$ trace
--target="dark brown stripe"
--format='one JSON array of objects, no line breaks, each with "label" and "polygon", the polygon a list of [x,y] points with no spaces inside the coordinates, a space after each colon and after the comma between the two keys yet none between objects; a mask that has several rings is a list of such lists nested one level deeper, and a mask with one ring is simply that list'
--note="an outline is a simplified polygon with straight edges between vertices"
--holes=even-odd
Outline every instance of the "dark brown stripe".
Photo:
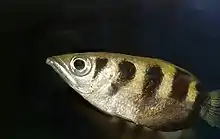
[{"label": "dark brown stripe", "polygon": [[126,82],[133,79],[135,77],[136,69],[135,65],[132,63],[128,61],[121,61],[119,64],[119,72],[120,74],[118,80],[117,78],[118,82]]},{"label": "dark brown stripe", "polygon": [[146,68],[144,81],[143,84],[142,94],[144,98],[147,98],[155,96],[157,89],[159,88],[162,81],[164,74],[163,76],[162,69],[158,66],[154,67],[150,67]]},{"label": "dark brown stripe", "polygon": [[205,91],[202,89],[201,83],[198,82],[198,84],[197,82],[195,87],[197,91],[201,93],[201,91]]},{"label": "dark brown stripe", "polygon": [[116,83],[111,83],[111,89],[109,93],[110,97],[111,96],[115,95],[118,91],[120,86],[120,84]]},{"label": "dark brown stripe", "polygon": [[136,68],[134,64],[128,61],[124,61],[126,60],[122,61],[121,61],[118,66],[119,70],[119,74],[120,73],[118,78],[117,78],[116,82],[111,84],[112,91],[111,94],[113,95],[117,93],[120,88],[120,87],[124,86],[130,82],[135,76],[136,70]]},{"label": "dark brown stripe", "polygon": [[97,78],[96,77],[101,70],[107,65],[108,59],[104,58],[97,58],[95,62],[96,62],[95,72],[93,76],[93,78]]},{"label": "dark brown stripe", "polygon": [[177,68],[176,71],[173,81],[172,90],[170,97],[175,99],[179,101],[181,101],[185,99],[187,95],[189,86],[191,81],[191,76],[187,73]]},{"label": "dark brown stripe", "polygon": [[[204,91],[201,86],[201,83],[197,82],[195,86],[195,87],[197,91],[197,95],[195,101],[195,103],[193,105],[194,108],[197,109],[195,108],[200,109],[201,104],[202,104],[207,97],[206,95],[200,95],[205,93],[202,91]],[[200,108],[197,108],[198,107]]]}]

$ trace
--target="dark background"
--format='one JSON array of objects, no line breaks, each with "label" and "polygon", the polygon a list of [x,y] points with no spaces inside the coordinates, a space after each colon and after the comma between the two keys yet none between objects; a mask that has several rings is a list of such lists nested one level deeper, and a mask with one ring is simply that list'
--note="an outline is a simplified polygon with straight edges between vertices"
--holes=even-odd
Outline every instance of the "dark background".
[{"label": "dark background", "polygon": [[[220,88],[220,25],[220,2],[217,0],[211,0],[207,1],[201,0],[186,0],[182,1],[170,0],[165,1],[159,0],[152,1],[146,0],[120,0],[93,1],[88,2],[83,0],[79,1],[74,1],[70,2],[64,1],[49,1],[9,2],[1,4],[1,29],[3,33],[2,46],[9,49],[7,52],[2,50],[2,53],[7,55],[3,61],[9,65],[6,70],[10,70],[10,74],[13,78],[8,79],[14,83],[7,83],[11,92],[16,92],[16,112],[14,115],[16,119],[16,134],[9,134],[14,138],[30,138],[34,139],[53,138],[67,139],[70,138],[83,138],[87,139],[100,134],[102,130],[95,127],[95,123],[90,122],[82,113],[83,109],[84,102],[76,93],[70,91],[68,87],[45,63],[46,58],[50,56],[59,54],[89,51],[101,51],[118,52],[135,55],[157,57],[169,61],[182,67],[194,73],[201,81],[205,90],[209,91]],[[199,136],[206,138],[217,138],[217,130],[213,129],[206,124],[201,122],[198,129]],[[108,136],[109,132],[104,134]]]}]

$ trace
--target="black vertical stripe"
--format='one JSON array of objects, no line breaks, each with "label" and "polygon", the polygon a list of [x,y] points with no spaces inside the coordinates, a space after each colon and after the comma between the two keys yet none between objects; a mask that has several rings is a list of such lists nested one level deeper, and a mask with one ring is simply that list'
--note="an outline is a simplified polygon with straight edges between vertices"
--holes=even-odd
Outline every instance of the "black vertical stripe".
[{"label": "black vertical stripe", "polygon": [[118,91],[120,87],[120,84],[116,83],[111,83],[111,90],[109,94],[111,96],[115,95]]},{"label": "black vertical stripe", "polygon": [[93,78],[97,78],[96,77],[101,70],[107,65],[108,59],[104,58],[97,58],[95,61],[96,67],[95,68],[95,72],[93,76]]},{"label": "black vertical stripe", "polygon": [[172,91],[170,97],[175,99],[179,101],[181,101],[185,99],[187,95],[189,86],[191,82],[191,76],[187,73],[177,68],[176,71],[176,73],[175,73],[172,85]]},{"label": "black vertical stripe", "polygon": [[144,81],[143,83],[142,94],[144,98],[147,98],[155,96],[157,89],[159,88],[164,76],[162,70],[159,66],[154,66],[156,67],[148,67],[146,68]]},{"label": "black vertical stripe", "polygon": [[136,69],[135,65],[132,63],[128,61],[121,61],[119,64],[119,72],[120,74],[118,80],[117,78],[118,82],[126,82],[133,79],[135,77]]},{"label": "black vertical stripe", "polygon": [[[205,95],[200,95],[204,93],[205,92],[201,92],[205,90],[202,89],[201,83],[197,82],[195,86],[195,88],[197,92],[195,92],[197,95],[195,101],[195,103],[193,105],[194,108],[197,109],[195,108],[199,109],[201,105],[203,103],[207,96]],[[199,108],[197,108],[198,106]]]},{"label": "black vertical stripe", "polygon": [[202,83],[197,82],[195,87],[197,91],[201,93],[202,89],[203,91],[201,84]]},{"label": "black vertical stripe", "polygon": [[128,61],[124,60],[120,62],[118,66],[119,70],[118,73],[119,71],[119,76],[116,81],[117,82],[112,83],[111,86],[112,89],[111,94],[113,95],[117,93],[120,88],[120,87],[124,86],[130,82],[135,76],[136,72],[136,68],[134,64]]}]

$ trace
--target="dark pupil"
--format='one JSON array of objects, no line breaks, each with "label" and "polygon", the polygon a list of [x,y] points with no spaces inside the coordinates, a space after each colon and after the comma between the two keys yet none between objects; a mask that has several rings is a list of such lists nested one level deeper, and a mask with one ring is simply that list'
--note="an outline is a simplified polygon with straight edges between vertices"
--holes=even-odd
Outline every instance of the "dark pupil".
[{"label": "dark pupil", "polygon": [[85,66],[85,64],[83,60],[75,60],[74,63],[74,67],[78,70],[82,70]]}]

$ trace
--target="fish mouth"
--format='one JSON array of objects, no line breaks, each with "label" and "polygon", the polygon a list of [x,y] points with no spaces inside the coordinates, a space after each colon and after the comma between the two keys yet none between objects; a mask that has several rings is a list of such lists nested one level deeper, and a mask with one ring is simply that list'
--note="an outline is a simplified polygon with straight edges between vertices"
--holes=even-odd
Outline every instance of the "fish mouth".
[{"label": "fish mouth", "polygon": [[59,74],[59,77],[60,75],[62,79],[71,87],[76,89],[76,82],[72,76],[71,75],[70,70],[69,72],[69,68],[60,58],[54,57],[50,57],[46,59],[46,64],[52,67],[55,71],[55,72]]}]

